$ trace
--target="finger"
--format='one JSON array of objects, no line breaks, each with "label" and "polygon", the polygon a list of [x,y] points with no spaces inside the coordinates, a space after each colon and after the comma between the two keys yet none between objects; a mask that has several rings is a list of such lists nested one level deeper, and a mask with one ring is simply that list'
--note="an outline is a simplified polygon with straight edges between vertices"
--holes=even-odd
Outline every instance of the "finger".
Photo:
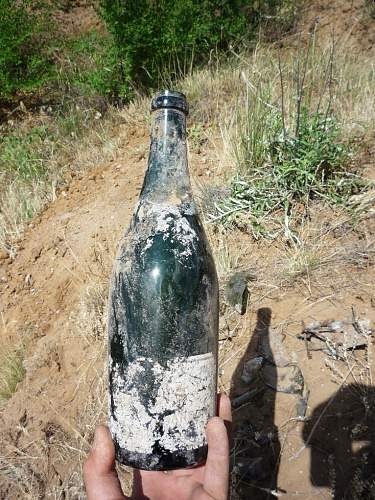
[{"label": "finger", "polygon": [[203,486],[206,492],[214,498],[218,500],[227,500],[229,473],[229,445],[227,431],[223,420],[218,417],[214,417],[208,422],[207,429],[208,453],[204,476]]},{"label": "finger", "polygon": [[226,394],[222,393],[218,395],[218,415],[224,420],[230,422],[232,422],[231,403],[229,398]]},{"label": "finger", "polygon": [[231,402],[228,396],[222,393],[218,395],[218,411],[219,417],[221,417],[224,421],[227,431],[229,442],[230,448],[232,445],[232,419]]},{"label": "finger", "polygon": [[88,500],[121,500],[125,499],[121,487],[115,468],[115,452],[109,429],[104,426],[98,426],[95,432],[94,443],[91,452],[84,465],[84,479]]}]

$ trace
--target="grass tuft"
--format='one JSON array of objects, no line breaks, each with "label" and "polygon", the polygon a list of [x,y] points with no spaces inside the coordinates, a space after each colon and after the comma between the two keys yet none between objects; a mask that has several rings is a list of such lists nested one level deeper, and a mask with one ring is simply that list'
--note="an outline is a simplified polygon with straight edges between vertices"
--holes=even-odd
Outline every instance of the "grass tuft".
[{"label": "grass tuft", "polygon": [[87,287],[81,301],[78,322],[78,327],[81,334],[86,340],[88,344],[91,344],[93,340],[103,340],[106,330],[107,308],[107,304],[108,286],[105,286],[99,283],[93,283]]},{"label": "grass tuft", "polygon": [[365,0],[365,9],[369,16],[373,19],[375,19],[375,2],[372,0]]},{"label": "grass tuft", "polygon": [[114,157],[118,139],[111,139],[111,131],[121,117],[111,108],[106,111],[106,116],[102,117],[95,108],[85,108],[75,105],[66,108],[56,109],[51,116],[41,113],[37,115],[28,114],[21,123],[2,125],[3,135],[0,141],[0,244],[11,256],[15,252],[13,242],[22,233],[25,223],[56,197],[58,191],[70,178],[70,172],[82,171]]},{"label": "grass tuft", "polygon": [[[238,80],[232,82],[234,98],[229,99],[231,106],[224,106],[220,114],[221,129],[225,151],[229,153],[234,172],[230,184],[230,192],[225,198],[217,201],[213,210],[206,212],[207,220],[229,227],[233,225],[250,232],[255,238],[264,237],[273,238],[283,233],[287,239],[293,239],[296,224],[307,216],[310,204],[320,200],[332,205],[347,205],[351,197],[365,191],[369,185],[352,166],[353,127],[356,131],[355,142],[367,141],[369,131],[373,130],[374,114],[363,108],[357,103],[367,103],[375,82],[371,66],[360,70],[348,56],[341,55],[333,42],[327,49],[318,46],[316,35],[311,33],[307,47],[292,49],[286,54],[279,49],[259,47],[252,55],[237,54],[238,62],[235,77],[242,79],[242,88],[238,88]],[[368,76],[359,96],[358,73],[360,82]],[[351,105],[355,97],[356,106]]]},{"label": "grass tuft", "polygon": [[25,374],[25,370],[23,366],[23,353],[22,349],[14,349],[9,346],[1,347],[0,354],[0,406],[5,404],[12,396],[16,392],[18,383],[22,381]]},{"label": "grass tuft", "polygon": [[[309,116],[306,112],[300,125],[299,137],[283,139],[280,135],[282,126],[274,127],[274,135],[279,136],[275,141],[265,137],[260,141],[254,138],[254,147],[243,145],[245,150],[238,162],[238,171],[232,180],[230,195],[216,207],[216,214],[211,214],[211,221],[223,221],[227,224],[246,225],[256,238],[260,236],[274,237],[285,230],[287,221],[303,216],[311,201],[321,199],[330,203],[345,204],[353,194],[357,194],[365,184],[358,176],[347,171],[347,166],[350,156],[349,148],[337,142],[337,124],[333,118],[328,119],[318,115]],[[247,217],[238,218],[238,214],[246,212]],[[267,124],[267,134],[272,130]],[[252,140],[251,133],[248,139]]]}]

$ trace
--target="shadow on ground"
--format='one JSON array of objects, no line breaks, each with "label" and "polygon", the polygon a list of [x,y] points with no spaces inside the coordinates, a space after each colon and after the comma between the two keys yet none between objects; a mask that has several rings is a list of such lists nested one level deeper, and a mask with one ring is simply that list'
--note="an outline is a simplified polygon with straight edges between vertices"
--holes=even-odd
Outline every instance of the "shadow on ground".
[{"label": "shadow on ground", "polygon": [[[271,499],[281,496],[288,498],[288,493],[278,488],[277,480],[281,448],[277,426],[275,424],[275,407],[276,391],[270,387],[278,387],[277,368],[279,353],[272,354],[271,327],[272,311],[268,308],[262,308],[257,311],[257,321],[248,346],[232,377],[230,394],[233,411],[232,476],[231,499],[236,500],[260,500]],[[364,384],[349,384],[341,388],[328,399],[314,409],[303,425],[302,436],[306,447],[311,453],[310,478],[306,478],[306,485],[310,482],[314,487],[330,489],[332,497],[336,500],[359,500],[375,499],[375,388]],[[262,368],[249,374],[247,381],[244,366],[256,365],[256,359],[261,363]],[[262,376],[266,365],[267,384]],[[264,352],[268,353],[265,359]]]},{"label": "shadow on ground", "polygon": [[329,487],[332,491],[332,498],[339,500],[375,499],[375,387],[358,384],[350,384],[340,389],[330,398],[315,408],[310,419],[305,424],[303,430],[303,436],[306,446],[310,449],[311,455],[310,481],[315,487]]},{"label": "shadow on ground", "polygon": [[[257,322],[248,346],[232,377],[230,396],[232,401],[233,411],[233,448],[232,452],[233,472],[232,498],[259,500],[274,498],[271,491],[276,491],[280,449],[278,430],[274,423],[275,404],[276,392],[265,385],[259,376],[255,374],[250,383],[245,383],[242,378],[245,363],[259,355],[261,344],[263,349],[269,347],[269,340],[272,312],[270,308],[260,308],[257,312]],[[272,359],[268,358],[269,374],[272,383],[276,386],[277,376],[277,368],[272,364]]]}]

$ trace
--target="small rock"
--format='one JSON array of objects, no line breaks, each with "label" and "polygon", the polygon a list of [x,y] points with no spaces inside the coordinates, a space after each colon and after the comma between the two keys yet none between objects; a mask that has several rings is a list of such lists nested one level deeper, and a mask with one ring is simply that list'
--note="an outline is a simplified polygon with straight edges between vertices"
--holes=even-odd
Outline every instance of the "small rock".
[{"label": "small rock", "polygon": [[226,300],[239,314],[243,315],[246,311],[248,296],[248,291],[247,284],[250,278],[249,274],[244,272],[237,272],[231,276],[226,286],[225,292],[225,296]]},{"label": "small rock", "polygon": [[42,251],[42,247],[38,247],[40,248],[36,248],[32,249],[31,254],[32,259],[35,261],[40,257]]},{"label": "small rock", "polygon": [[260,356],[251,359],[245,363],[244,364],[241,379],[244,383],[248,384],[250,383],[258,376],[264,360],[264,358]]},{"label": "small rock", "polygon": [[264,383],[269,387],[278,392],[281,392],[289,394],[301,394],[302,396],[304,385],[304,378],[300,369],[297,365],[291,365],[283,367],[276,367],[268,363],[263,366],[261,373]]},{"label": "small rock", "polygon": [[0,260],[4,260],[8,258],[8,253],[4,251],[0,251]]},{"label": "small rock", "polygon": [[27,274],[25,278],[25,284],[29,286],[31,286],[32,282],[33,282],[31,274]]},{"label": "small rock", "polygon": [[283,344],[284,336],[278,330],[270,328],[267,332],[265,330],[261,335],[259,341],[259,345],[258,349],[260,354],[270,363],[279,367],[284,367],[290,364],[291,360]]}]

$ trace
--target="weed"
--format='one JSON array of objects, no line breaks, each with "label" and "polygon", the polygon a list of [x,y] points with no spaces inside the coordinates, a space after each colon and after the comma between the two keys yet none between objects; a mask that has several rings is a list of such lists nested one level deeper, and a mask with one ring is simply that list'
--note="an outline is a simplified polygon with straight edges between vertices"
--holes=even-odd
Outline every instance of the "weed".
[{"label": "weed", "polygon": [[323,257],[318,249],[313,249],[309,250],[302,247],[289,252],[286,257],[285,261],[281,267],[281,279],[284,279],[288,282],[293,282],[297,279],[305,276],[309,277],[313,271],[321,266],[323,262]]},{"label": "weed", "polygon": [[226,186],[221,185],[217,185],[213,183],[199,183],[197,187],[196,198],[199,204],[201,212],[205,214],[214,212],[219,201],[223,200],[227,197],[231,190]]},{"label": "weed", "polygon": [[205,137],[205,133],[204,129],[203,124],[199,123],[195,123],[187,129],[187,133],[189,144],[190,149],[199,153],[203,145],[207,142],[207,138]]},{"label": "weed", "polygon": [[87,101],[96,96],[102,96],[108,98],[119,95],[120,66],[116,58],[116,51],[111,36],[106,33],[99,33],[95,29],[70,39],[66,39],[62,41],[58,60],[55,65],[53,74],[51,78],[50,85],[57,95],[62,95],[65,101]]},{"label": "weed", "polygon": [[27,117],[19,128],[4,128],[5,133],[0,140],[0,179],[1,183],[0,194],[0,245],[10,253],[14,252],[12,240],[20,236],[25,222],[56,197],[57,189],[64,185],[66,173],[72,170],[82,170],[97,164],[98,160],[109,159],[114,156],[118,139],[110,140],[109,131],[116,122],[117,116],[108,108],[106,119],[97,119],[97,111],[90,107],[82,107],[74,105],[58,111],[55,116],[49,117],[43,115]]},{"label": "weed", "polygon": [[0,141],[0,178],[2,182],[0,193],[1,210],[0,215],[0,240],[9,252],[11,246],[9,238],[18,237],[24,221],[30,219],[43,205],[46,201],[50,201],[53,197],[54,189],[54,182],[48,175],[48,171],[54,158],[56,146],[49,129],[46,125],[37,125],[25,130],[18,128],[3,135]]},{"label": "weed", "polygon": [[0,406],[7,402],[16,391],[18,383],[23,380],[25,373],[23,365],[23,352],[21,348],[16,349],[9,346],[3,346],[0,351]]},{"label": "weed", "polygon": [[0,140],[0,171],[11,173],[24,180],[32,178],[39,178],[44,176],[46,172],[46,162],[41,151],[43,148],[46,153],[45,145],[48,141],[48,130],[46,126],[36,126],[25,134],[17,131],[13,134],[3,136]]},{"label": "weed", "polygon": [[[231,151],[236,171],[231,183],[231,191],[228,197],[216,206],[216,210],[210,213],[208,219],[226,225],[236,225],[250,231],[254,237],[275,237],[282,232],[293,239],[293,225],[305,216],[311,201],[323,200],[331,204],[347,204],[351,196],[362,191],[367,184],[348,169],[351,153],[351,146],[340,139],[342,125],[332,112],[333,92],[333,75],[334,53],[332,48],[321,60],[321,67],[317,72],[312,63],[317,60],[315,39],[312,34],[306,54],[300,61],[287,63],[282,67],[279,53],[257,53],[247,72],[241,71],[245,87],[230,122],[224,128],[224,140]],[[269,56],[269,61],[260,59]]]},{"label": "weed", "polygon": [[[0,0],[0,100],[9,100],[14,97],[17,92],[36,89],[46,82],[51,66],[51,50],[54,44],[51,27],[51,20],[47,20],[47,5],[39,2],[39,9],[35,8],[30,0],[21,0],[17,2],[10,0]],[[49,44],[45,39],[49,37]]]},{"label": "weed", "polygon": [[370,17],[374,19],[375,19],[375,4],[374,0],[365,0],[365,9]]},{"label": "weed", "polygon": [[29,219],[43,207],[47,201],[53,199],[54,187],[53,183],[47,184],[34,180],[30,182],[13,179],[5,187],[4,191],[0,193],[1,210],[0,213],[0,245],[14,258],[14,249],[13,240],[21,236],[25,221]]}]

